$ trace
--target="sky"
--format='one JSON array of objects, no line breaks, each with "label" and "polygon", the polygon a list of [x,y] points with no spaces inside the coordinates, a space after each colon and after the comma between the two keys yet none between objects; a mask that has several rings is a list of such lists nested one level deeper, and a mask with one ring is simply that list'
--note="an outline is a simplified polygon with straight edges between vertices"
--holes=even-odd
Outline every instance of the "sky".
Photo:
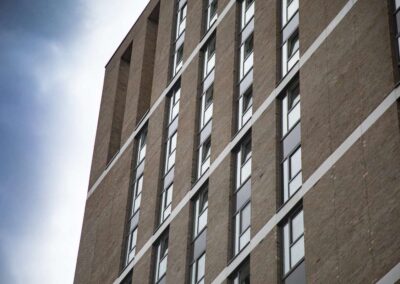
[{"label": "sky", "polygon": [[60,284],[73,282],[86,196],[104,74],[104,67],[149,0],[0,0],[0,283]]}]

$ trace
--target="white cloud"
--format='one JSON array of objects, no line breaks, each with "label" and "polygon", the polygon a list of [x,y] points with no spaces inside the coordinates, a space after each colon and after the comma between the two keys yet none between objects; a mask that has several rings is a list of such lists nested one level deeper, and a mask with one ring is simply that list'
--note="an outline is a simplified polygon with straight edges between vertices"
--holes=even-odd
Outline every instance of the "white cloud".
[{"label": "white cloud", "polygon": [[46,154],[42,162],[42,174],[37,178],[43,190],[42,195],[43,204],[38,204],[27,230],[30,232],[11,241],[17,244],[9,254],[9,264],[16,283],[72,283],[74,274],[83,213],[87,189],[93,145],[105,65],[147,3],[147,0],[121,0],[117,1],[99,0],[83,0],[82,5],[84,20],[76,29],[77,33],[65,43],[55,42],[47,43],[45,60],[36,65],[32,72],[40,87],[38,100],[49,108],[39,128],[43,148]]}]

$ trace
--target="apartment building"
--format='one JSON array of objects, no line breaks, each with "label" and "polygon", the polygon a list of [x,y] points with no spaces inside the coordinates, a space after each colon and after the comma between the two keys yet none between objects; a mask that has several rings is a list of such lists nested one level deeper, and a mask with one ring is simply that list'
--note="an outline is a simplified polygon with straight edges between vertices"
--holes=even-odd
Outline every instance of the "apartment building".
[{"label": "apartment building", "polygon": [[75,283],[169,283],[232,283],[236,284],[259,283],[396,283],[400,278],[400,92],[399,86],[400,0],[150,0],[144,11],[106,65],[103,91],[75,278]]}]

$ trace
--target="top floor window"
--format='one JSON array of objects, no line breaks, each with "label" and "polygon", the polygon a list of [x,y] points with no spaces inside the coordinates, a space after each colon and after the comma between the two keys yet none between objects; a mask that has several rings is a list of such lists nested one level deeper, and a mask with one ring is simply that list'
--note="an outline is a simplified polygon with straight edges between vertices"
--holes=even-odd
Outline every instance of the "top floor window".
[{"label": "top floor window", "polygon": [[242,29],[247,25],[254,16],[254,9],[255,3],[254,5],[255,0],[244,0],[242,1],[241,14],[241,25]]},{"label": "top floor window", "polygon": [[206,78],[211,72],[214,69],[215,65],[215,59],[216,41],[215,36],[210,39],[210,40],[207,44],[206,48],[204,51],[204,67],[203,78]]}]

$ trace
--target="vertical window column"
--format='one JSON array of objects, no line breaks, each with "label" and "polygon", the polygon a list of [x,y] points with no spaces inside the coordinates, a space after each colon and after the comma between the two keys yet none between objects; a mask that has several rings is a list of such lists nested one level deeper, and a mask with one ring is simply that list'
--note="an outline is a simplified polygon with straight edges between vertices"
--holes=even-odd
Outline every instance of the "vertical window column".
[{"label": "vertical window column", "polygon": [[283,270],[283,284],[306,284],[305,268],[304,255],[305,257],[304,240],[304,223],[303,210],[296,210],[296,211],[288,216],[282,228],[283,262],[282,266]]},{"label": "vertical window column", "polygon": [[211,134],[212,126],[213,104],[214,85],[215,65],[215,36],[209,40],[203,52],[203,69],[202,92],[200,99],[199,124],[199,132],[197,166],[197,180],[210,168],[211,146]]},{"label": "vertical window column", "polygon": [[135,169],[133,173],[133,179],[131,193],[131,200],[129,220],[127,225],[129,229],[127,229],[128,235],[126,239],[126,244],[125,261],[124,266],[127,266],[134,258],[136,250],[137,232],[138,228],[139,214],[143,184],[143,174],[145,161],[146,149],[147,128],[144,128],[137,138],[137,145],[136,158]]},{"label": "vertical window column", "polygon": [[300,90],[298,81],[294,81],[287,89],[282,98],[281,103],[281,114],[282,136],[281,146],[282,158],[282,188],[283,186],[282,199],[283,203],[287,202],[302,186],[302,173],[301,150],[301,134],[300,111]]},{"label": "vertical window column", "polygon": [[241,5],[241,17],[240,34],[241,44],[239,52],[239,86],[238,109],[238,131],[249,121],[252,116],[252,94],[253,74],[254,52],[254,20],[255,0],[242,0]]},{"label": "vertical window column", "polygon": [[176,86],[169,98],[168,122],[167,131],[167,139],[165,151],[165,163],[164,168],[163,189],[161,193],[160,200],[160,212],[159,223],[162,224],[170,214],[172,210],[173,181],[174,177],[174,170],[176,153],[177,141],[178,118],[179,114],[179,109],[180,95],[181,91],[179,85]]},{"label": "vertical window column", "polygon": [[282,62],[281,73],[282,78],[287,74],[294,65],[298,62],[300,57],[299,44],[299,0],[281,0],[282,7],[281,8],[281,36],[282,40],[281,53],[281,58]]},{"label": "vertical window column", "polygon": [[179,72],[183,65],[183,58],[184,42],[186,25],[187,5],[187,0],[178,0],[177,3],[176,27],[175,40],[173,70],[173,76],[174,76]]},{"label": "vertical window column", "polygon": [[205,270],[206,246],[207,220],[208,212],[208,192],[207,188],[203,188],[193,202],[193,229],[192,252],[192,259],[190,273],[191,284],[204,284]]},{"label": "vertical window column", "polygon": [[233,255],[236,256],[250,241],[251,215],[251,165],[252,159],[251,140],[248,136],[240,145],[240,147],[236,155],[236,187],[234,193],[234,223],[234,240]]}]

